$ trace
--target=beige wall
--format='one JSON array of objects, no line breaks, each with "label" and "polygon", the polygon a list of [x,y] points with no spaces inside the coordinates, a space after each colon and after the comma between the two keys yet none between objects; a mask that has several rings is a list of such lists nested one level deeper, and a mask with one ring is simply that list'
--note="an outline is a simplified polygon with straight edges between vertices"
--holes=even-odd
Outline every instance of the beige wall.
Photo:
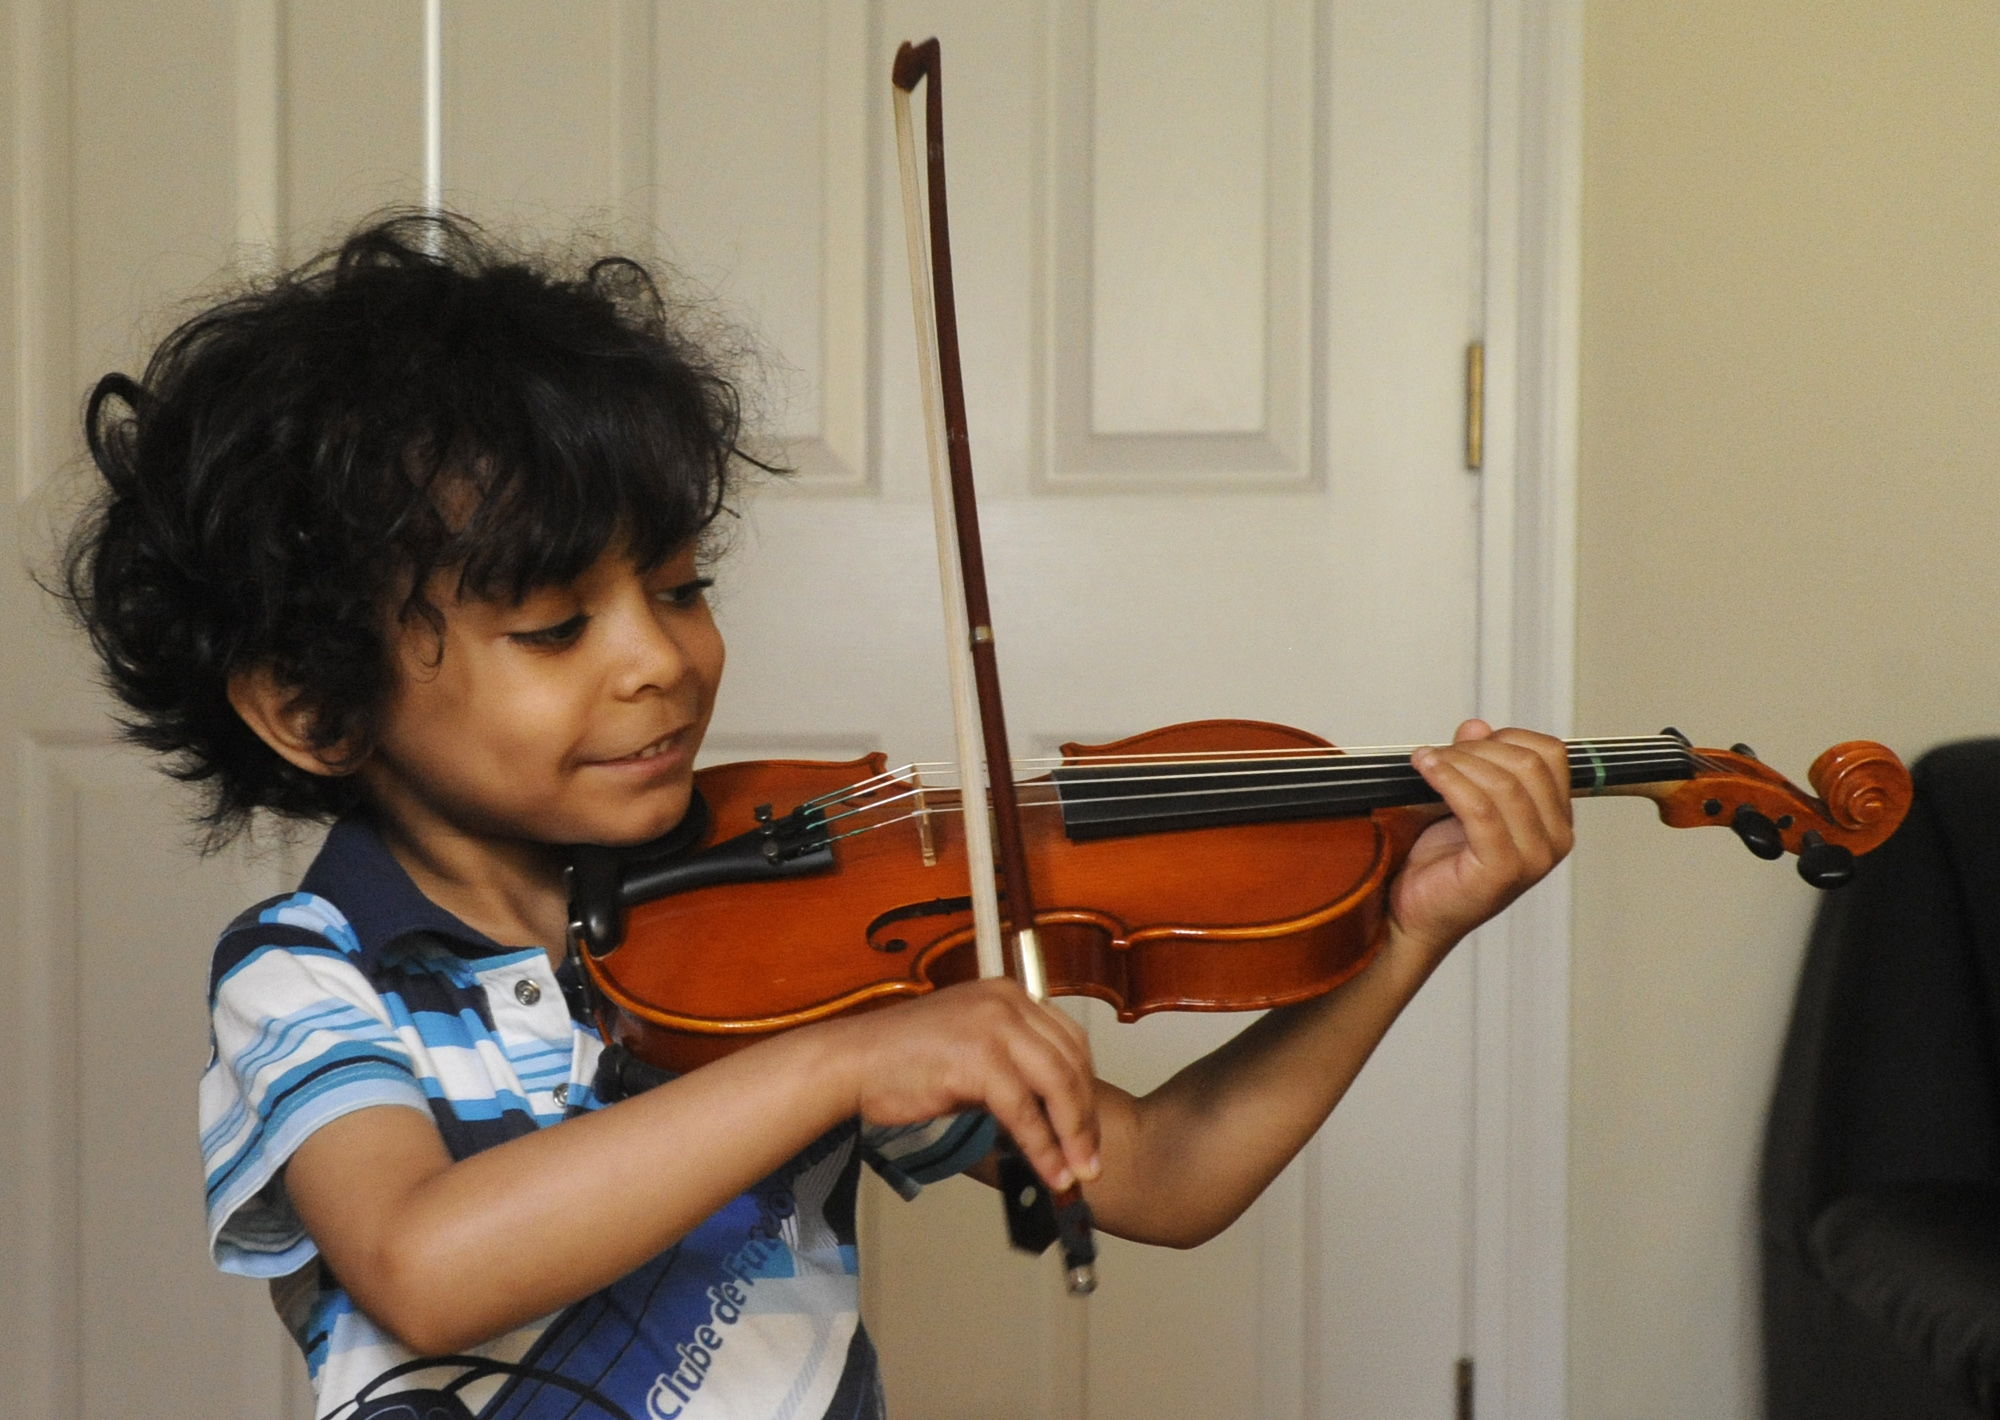
[{"label": "beige wall", "polygon": [[[1744,740],[1793,775],[1835,739],[1878,737],[1909,757],[1942,739],[2000,731],[2000,41],[2000,10],[1987,0],[1863,6],[1808,0],[1701,0],[1673,5],[1603,2],[1587,9],[1578,726],[1623,734],[1674,723],[1705,744]],[[1785,866],[1756,862],[1726,833],[1665,835],[1627,806],[1589,806],[1577,861],[1572,1114],[1571,1387],[1574,1420],[1758,1414],[1754,1166],[1767,1097],[1813,895]]]}]

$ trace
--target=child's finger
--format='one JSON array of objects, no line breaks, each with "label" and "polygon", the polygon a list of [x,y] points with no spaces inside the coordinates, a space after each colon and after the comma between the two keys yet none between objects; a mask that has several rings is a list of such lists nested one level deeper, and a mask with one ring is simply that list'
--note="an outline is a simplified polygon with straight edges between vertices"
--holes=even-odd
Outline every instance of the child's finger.
[{"label": "child's finger", "polygon": [[[1087,1182],[1099,1174],[1095,1079],[1086,1042],[1080,1029],[1063,1014],[1043,1004],[1032,1013],[1045,1019],[1034,1022],[1034,1035],[1022,1038],[1015,1060],[1021,1075],[1037,1099],[1057,1142],[1066,1169]],[[1055,1188],[1066,1186],[1054,1177],[1044,1175]]]},{"label": "child's finger", "polygon": [[1074,1172],[1038,1097],[1015,1081],[997,1082],[985,1101],[985,1107],[1037,1174],[1054,1190],[1059,1192],[1074,1182]]},{"label": "child's finger", "polygon": [[1025,1001],[1024,1019],[1033,1031],[1070,1064],[1081,1080],[1094,1077],[1094,1064],[1087,1034],[1081,1025],[1051,1003]]},{"label": "child's finger", "polygon": [[1060,1191],[1079,1178],[1096,1176],[1096,1124],[1094,1106],[1087,1095],[1080,1101],[1075,1078],[1066,1061],[1039,1041],[1016,1040],[986,1080],[984,1106],[1013,1139],[1025,1158],[1051,1188]]},{"label": "child's finger", "polygon": [[1420,750],[1412,759],[1454,817],[1431,828],[1418,843],[1396,887],[1392,908],[1401,924],[1435,946],[1445,948],[1496,913],[1548,873],[1569,850],[1572,840],[1567,784],[1567,755],[1560,743],[1525,731],[1492,732],[1481,722],[1467,722],[1453,745]]},{"label": "child's finger", "polygon": [[1504,884],[1531,881],[1552,867],[1558,855],[1543,813],[1519,778],[1504,767],[1484,758],[1438,756],[1422,764],[1427,780],[1437,789],[1462,828],[1469,882],[1484,882],[1491,890],[1504,892]]},{"label": "child's finger", "polygon": [[1040,1042],[1066,1062],[1080,1080],[1087,1080],[1095,1073],[1087,1035],[1081,1026],[1066,1014],[1047,1002],[1037,1002],[1010,979],[993,979],[970,986],[950,988],[954,991],[980,992],[1006,1010],[1005,1025],[1008,1030],[1020,1029],[1025,1037]]},{"label": "child's finger", "polygon": [[1565,754],[1559,742],[1521,731],[1506,732],[1419,752],[1414,761],[1465,828],[1469,845],[1482,862],[1497,868],[1516,857],[1523,857],[1536,872],[1544,872],[1568,850],[1572,837]]},{"label": "child's finger", "polygon": [[[1097,1173],[1096,1085],[1086,1038],[1076,1024],[1054,1008],[1032,1000],[1010,982],[991,982],[978,988],[1001,1008],[982,1067],[987,1106],[1016,1139],[1023,1152],[1053,1187],[1064,1188],[1070,1175],[1092,1179]],[[1030,1138],[1048,1152],[1039,1155]]]},{"label": "child's finger", "polygon": [[1080,1024],[1048,1002],[1036,1002],[1010,982],[993,985],[1017,1005],[1018,1015],[1012,1023],[1023,1028],[1017,1042],[1015,1062],[1051,1118],[1072,1167],[1085,1179],[1095,1175],[1096,1130],[1094,1064],[1086,1032]]},{"label": "child's finger", "polygon": [[1492,735],[1493,742],[1529,751],[1539,763],[1520,761],[1523,782],[1532,796],[1553,839],[1564,843],[1565,851],[1573,835],[1571,776],[1567,747],[1559,740],[1543,734],[1509,728]]},{"label": "child's finger", "polygon": [[860,1071],[859,1112],[878,1123],[910,1122],[975,1105],[983,1107],[1014,1137],[1022,1152],[1053,1187],[1061,1176],[1095,1177],[1097,1169],[1096,1084],[1086,1035],[1065,1014],[1032,999],[1012,980],[992,979],[950,987],[924,999],[840,1024],[837,1029],[865,1041],[866,1059]]}]

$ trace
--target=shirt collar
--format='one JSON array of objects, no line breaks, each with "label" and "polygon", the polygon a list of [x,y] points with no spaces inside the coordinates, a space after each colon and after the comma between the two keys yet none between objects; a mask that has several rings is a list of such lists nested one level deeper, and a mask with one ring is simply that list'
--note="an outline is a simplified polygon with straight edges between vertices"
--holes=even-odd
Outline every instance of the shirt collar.
[{"label": "shirt collar", "polygon": [[372,960],[396,941],[413,933],[438,934],[470,950],[472,955],[489,955],[510,950],[470,926],[423,894],[366,818],[353,814],[336,822],[302,881],[299,890],[328,899],[347,919],[359,943],[364,961]]}]

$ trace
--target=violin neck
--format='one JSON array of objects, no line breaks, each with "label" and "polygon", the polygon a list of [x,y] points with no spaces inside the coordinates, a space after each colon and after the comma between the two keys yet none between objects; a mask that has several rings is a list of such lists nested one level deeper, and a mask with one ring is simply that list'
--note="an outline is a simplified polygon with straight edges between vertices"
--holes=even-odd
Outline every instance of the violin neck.
[{"label": "violin neck", "polygon": [[[1332,753],[1191,760],[1111,760],[1101,763],[1071,762],[1052,772],[1067,836],[1077,841],[1205,827],[1356,815],[1379,809],[1437,803],[1440,798],[1410,763],[1407,753]],[[1643,786],[1688,780],[1697,772],[1694,753],[1685,742],[1670,736],[1567,741],[1572,795],[1639,791]]]}]

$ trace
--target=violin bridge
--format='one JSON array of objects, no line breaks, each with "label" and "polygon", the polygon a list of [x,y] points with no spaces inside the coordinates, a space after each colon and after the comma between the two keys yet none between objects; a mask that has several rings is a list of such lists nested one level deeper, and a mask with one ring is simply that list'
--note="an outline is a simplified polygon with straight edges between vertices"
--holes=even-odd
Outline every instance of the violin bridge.
[{"label": "violin bridge", "polygon": [[930,809],[927,803],[921,773],[916,776],[916,786],[914,795],[915,815],[924,867],[934,867],[938,863]]}]

